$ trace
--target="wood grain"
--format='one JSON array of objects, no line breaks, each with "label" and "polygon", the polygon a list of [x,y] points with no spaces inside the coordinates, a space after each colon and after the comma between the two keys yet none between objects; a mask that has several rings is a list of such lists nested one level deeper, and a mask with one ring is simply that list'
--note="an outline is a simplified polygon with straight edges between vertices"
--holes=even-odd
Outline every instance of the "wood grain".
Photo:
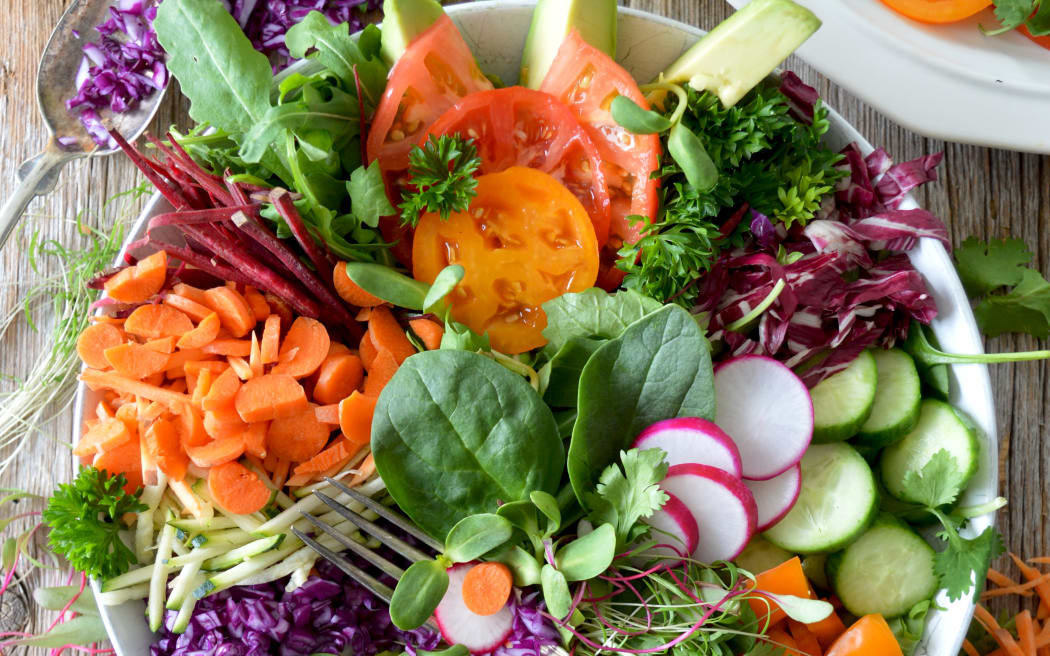
[{"label": "wood grain", "polygon": [[[972,234],[980,238],[1012,236],[1022,238],[1037,252],[1037,264],[1042,271],[1050,270],[1050,232],[1042,227],[1050,224],[1050,158],[932,140],[904,129],[827,80],[798,60],[788,65],[819,90],[824,98],[874,144],[881,144],[899,161],[935,151],[945,151],[940,180],[918,192],[919,202],[948,222],[955,244]],[[1003,492],[1012,502],[1000,515],[1000,526],[1012,550],[1026,555],[1050,553],[1047,487],[1050,453],[1047,447],[1048,366],[1045,362],[998,366],[993,369],[1002,451]],[[8,0],[0,18],[0,104],[0,180],[8,190],[16,183],[15,172],[19,163],[42,148],[47,136],[35,106],[35,73],[38,57],[65,4],[64,0]],[[56,192],[31,204],[25,230],[36,230],[63,243],[83,243],[72,220],[82,211],[88,224],[107,227],[114,217],[101,214],[101,204],[107,198],[134,185],[139,180],[130,163],[119,157],[74,161],[62,174]],[[65,411],[41,430],[28,437],[26,448],[0,480],[0,487],[21,487],[44,495],[73,472],[65,445],[71,433],[71,412]],[[18,305],[22,290],[36,278],[26,258],[26,234],[14,238],[0,254],[0,311],[6,312]],[[720,0],[628,0],[622,4],[668,16],[708,29],[729,14],[730,7]],[[0,338],[0,373],[21,375],[41,350],[48,347],[46,320],[40,333],[19,322]],[[170,94],[152,127],[157,132],[174,123],[185,123],[185,108],[176,94]],[[1005,337],[989,342],[989,350],[1034,349],[1044,346],[1026,337]],[[36,609],[28,631],[45,628],[53,615]],[[32,574],[29,585],[56,584],[58,574]],[[40,502],[23,502],[22,509],[40,510]],[[42,273],[55,270],[46,261]]]}]

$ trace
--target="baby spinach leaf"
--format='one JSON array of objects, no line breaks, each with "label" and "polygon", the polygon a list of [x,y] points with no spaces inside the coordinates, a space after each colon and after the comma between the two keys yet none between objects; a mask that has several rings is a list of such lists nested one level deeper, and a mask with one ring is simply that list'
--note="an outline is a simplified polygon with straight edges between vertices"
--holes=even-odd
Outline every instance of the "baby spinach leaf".
[{"label": "baby spinach leaf", "polygon": [[583,292],[564,294],[543,304],[548,322],[542,334],[548,341],[547,352],[554,354],[572,337],[611,339],[619,336],[630,324],[662,307],[661,303],[632,290],[620,291],[613,295],[597,288],[591,288]]},{"label": "baby spinach leaf", "polygon": [[399,579],[390,602],[390,619],[401,630],[411,630],[419,627],[428,620],[441,601],[449,585],[449,578],[444,564],[436,560],[423,560],[412,564]]},{"label": "baby spinach leaf", "polygon": [[534,489],[555,493],[563,472],[564,451],[552,413],[526,381],[484,355],[456,350],[439,350],[419,353],[406,360],[379,396],[372,428],[372,446],[376,467],[395,501],[421,528],[441,540],[460,519],[473,514],[494,511],[500,502],[525,500]]},{"label": "baby spinach leaf", "polygon": [[477,559],[507,542],[513,535],[512,523],[500,515],[489,513],[481,513],[466,517],[458,522],[449,532],[445,540],[444,554],[455,563],[469,562]]},{"label": "baby spinach leaf", "polygon": [[567,580],[574,581],[586,580],[596,577],[607,569],[614,559],[617,541],[615,528],[610,524],[606,523],[600,525],[591,532],[567,544],[558,550],[555,559],[558,568]]},{"label": "baby spinach leaf", "polygon": [[354,170],[347,184],[347,191],[351,200],[351,206],[354,216],[362,223],[373,228],[378,226],[379,219],[384,216],[390,216],[396,214],[396,210],[390,203],[387,196],[378,160],[374,160],[369,166],[360,166]]},{"label": "baby spinach leaf", "polygon": [[707,342],[693,316],[679,306],[668,305],[629,326],[621,336],[608,342],[596,351],[585,366],[580,379],[578,417],[574,426],[568,454],[568,472],[573,489],[582,505],[588,508],[586,495],[593,490],[603,469],[615,461],[621,450],[626,450],[641,430],[661,419],[688,416],[713,418],[715,405],[712,367]]},{"label": "baby spinach leaf", "polygon": [[206,123],[230,133],[243,133],[262,120],[270,105],[271,67],[266,57],[255,49],[231,14],[217,0],[170,0],[160,4],[153,24],[158,40],[168,54],[167,68],[179,81],[182,93],[191,100],[190,117],[200,123]]},{"label": "baby spinach leaf", "polygon": [[547,366],[547,384],[544,393],[544,400],[553,407],[563,408],[576,407],[577,401],[579,380],[584,367],[591,356],[605,341],[573,336],[557,352]]}]

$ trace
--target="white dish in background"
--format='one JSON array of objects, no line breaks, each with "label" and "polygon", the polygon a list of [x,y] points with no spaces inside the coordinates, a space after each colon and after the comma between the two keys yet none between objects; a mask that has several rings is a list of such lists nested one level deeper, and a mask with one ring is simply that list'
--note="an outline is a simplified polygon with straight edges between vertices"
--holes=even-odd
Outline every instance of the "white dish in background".
[{"label": "white dish in background", "polygon": [[[837,84],[850,91],[904,127],[927,136],[953,141],[1050,155],[1050,128],[1046,120],[1050,113],[1050,51],[1040,47],[1015,30],[1002,35],[987,36],[977,27],[998,25],[990,8],[965,21],[944,25],[927,25],[901,16],[878,0],[795,0],[817,14],[825,25],[797,51],[800,57]],[[745,5],[750,0],[728,0],[735,8]]]},{"label": "white dish in background", "polygon": [[[533,3],[526,0],[493,0],[447,7],[448,12],[460,27],[483,68],[509,82],[517,80],[521,49],[530,23]],[[936,241],[924,239],[910,255],[917,269],[923,274],[941,313],[931,326],[942,347],[952,352],[981,353],[982,342],[965,294],[946,250]],[[641,81],[653,78],[703,33],[696,28],[655,15],[620,8],[618,60]],[[998,474],[996,465],[997,443],[992,389],[986,366],[980,365],[952,366],[953,381],[951,401],[973,419],[981,432],[983,452],[980,467],[962,501],[968,505],[990,501],[998,495]],[[950,603],[943,596],[937,601],[945,610],[932,612],[917,656],[957,656],[974,607],[970,598]],[[145,656],[153,639],[144,618],[144,603],[137,601],[102,609],[102,617],[118,656]],[[872,145],[832,110],[828,145],[837,149],[854,140],[867,153]],[[156,193],[128,234],[129,243],[144,235],[149,218],[171,207]],[[85,410],[93,408],[99,397],[81,384],[76,397],[75,416],[85,418]],[[973,530],[982,531],[993,522],[991,515],[973,520]],[[74,428],[74,443],[79,437],[82,421]],[[910,197],[902,207],[917,207]],[[123,250],[116,262],[123,262]],[[92,582],[97,594],[97,582]]]}]

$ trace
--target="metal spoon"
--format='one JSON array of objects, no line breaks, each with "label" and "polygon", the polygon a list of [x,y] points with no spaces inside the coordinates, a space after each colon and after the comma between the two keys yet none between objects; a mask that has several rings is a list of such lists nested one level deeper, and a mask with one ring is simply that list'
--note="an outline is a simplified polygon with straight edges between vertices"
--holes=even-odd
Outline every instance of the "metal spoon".
[{"label": "metal spoon", "polygon": [[[49,193],[54,189],[60,169],[68,162],[79,157],[108,155],[116,152],[117,148],[102,148],[93,142],[76,117],[70,114],[65,105],[66,100],[75,93],[74,80],[83,55],[82,42],[96,33],[94,27],[105,21],[111,2],[107,0],[73,0],[58,22],[47,43],[38,68],[37,81],[38,105],[49,133],[48,141],[43,151],[22,163],[17,172],[19,184],[0,210],[0,249],[4,245],[29,203],[35,196]],[[166,90],[159,90],[142,100],[134,111],[105,118],[107,125],[132,142],[146,129],[160,104]],[[64,147],[59,144],[58,138],[69,140]],[[74,38],[74,30],[82,37]]]}]

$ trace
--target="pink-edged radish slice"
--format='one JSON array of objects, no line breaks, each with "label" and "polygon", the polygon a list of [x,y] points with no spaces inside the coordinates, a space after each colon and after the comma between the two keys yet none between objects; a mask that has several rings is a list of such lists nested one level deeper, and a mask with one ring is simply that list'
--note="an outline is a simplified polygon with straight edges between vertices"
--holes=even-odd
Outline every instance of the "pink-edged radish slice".
[{"label": "pink-edged radish slice", "polygon": [[662,489],[675,496],[684,503],[693,516],[699,531],[699,541],[692,557],[704,563],[720,560],[729,560],[737,556],[745,547],[755,532],[757,524],[757,507],[750,491],[741,480],[722,470],[706,465],[690,463],[675,465],[669,468],[667,475],[660,485]]},{"label": "pink-edged radish slice", "polygon": [[743,479],[767,480],[779,475],[800,462],[812,438],[814,422],[813,405],[806,385],[785,365],[766,356],[745,355],[723,362],[715,369],[714,382],[716,397],[716,423],[733,439],[741,455]]},{"label": "pink-edged radish slice", "polygon": [[744,480],[745,485],[752,491],[758,510],[757,525],[757,532],[763,532],[777,523],[786,515],[795,504],[801,491],[801,466],[797,464],[785,472],[771,479],[760,481]]},{"label": "pink-edged radish slice", "polygon": [[667,462],[671,467],[678,464],[693,463],[707,465],[720,469],[740,479],[742,471],[741,456],[731,437],[716,424],[703,418],[686,417],[660,421],[646,428],[636,439],[633,446],[638,449],[660,448],[667,453]]},{"label": "pink-edged radish slice", "polygon": [[675,495],[665,490],[668,500],[661,509],[643,521],[651,527],[651,539],[658,545],[648,552],[673,560],[690,556],[699,544],[699,529],[696,521],[688,507]]},{"label": "pink-edged radish slice", "polygon": [[463,599],[462,593],[463,583],[467,573],[476,563],[460,563],[448,569],[449,586],[442,600],[434,612],[434,618],[445,641],[450,644],[461,644],[468,648],[471,653],[486,653],[492,651],[504,643],[511,634],[514,620],[510,603],[495,614],[485,616],[477,614],[468,609]]}]

